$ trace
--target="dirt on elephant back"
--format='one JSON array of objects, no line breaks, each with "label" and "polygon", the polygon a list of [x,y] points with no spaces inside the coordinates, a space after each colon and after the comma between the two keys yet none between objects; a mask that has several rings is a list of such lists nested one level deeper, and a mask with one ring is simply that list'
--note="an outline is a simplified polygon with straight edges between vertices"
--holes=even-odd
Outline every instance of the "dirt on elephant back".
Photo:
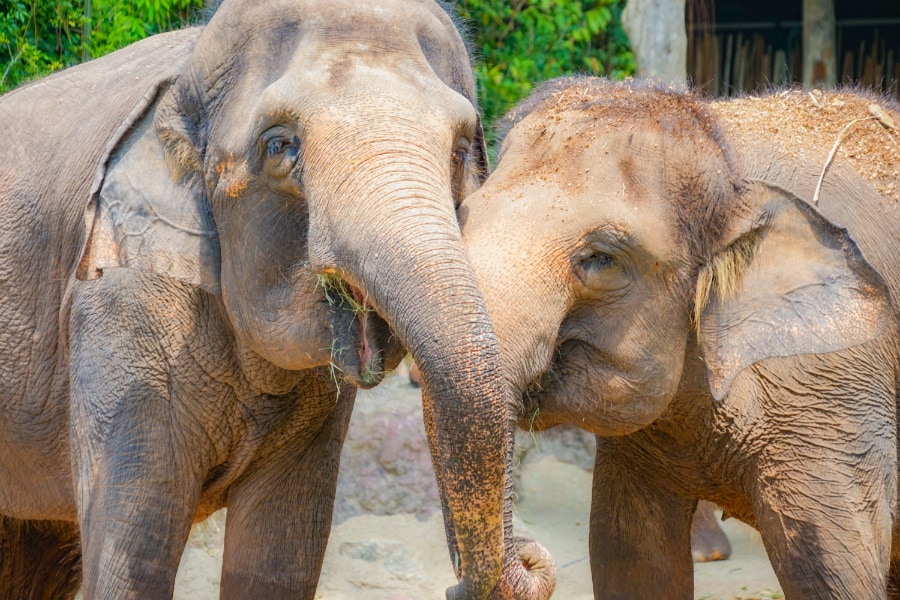
[{"label": "dirt on elephant back", "polygon": [[800,153],[822,165],[823,170],[831,157],[831,164],[842,161],[877,189],[882,195],[900,201],[900,116],[897,107],[884,98],[865,94],[860,95],[839,91],[814,91],[787,90],[768,96],[758,97],[752,96],[712,103],[712,110],[728,128],[733,128],[745,135],[770,144],[787,156],[795,156]]}]

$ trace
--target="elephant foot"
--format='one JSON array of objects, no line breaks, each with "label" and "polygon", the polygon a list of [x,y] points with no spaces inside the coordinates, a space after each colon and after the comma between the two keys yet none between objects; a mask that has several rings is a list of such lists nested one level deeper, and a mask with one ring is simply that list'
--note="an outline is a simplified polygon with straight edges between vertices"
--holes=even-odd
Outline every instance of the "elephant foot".
[{"label": "elephant foot", "polygon": [[489,596],[489,600],[548,600],[555,589],[557,576],[555,562],[549,552],[538,542],[522,537],[514,537],[513,542],[516,549],[516,559],[506,564],[504,568],[499,582]]},{"label": "elephant foot", "polygon": [[715,505],[705,501],[700,501],[693,517],[691,536],[691,549],[694,562],[708,562],[728,559],[731,554],[731,545],[726,535],[719,525],[714,512]]}]

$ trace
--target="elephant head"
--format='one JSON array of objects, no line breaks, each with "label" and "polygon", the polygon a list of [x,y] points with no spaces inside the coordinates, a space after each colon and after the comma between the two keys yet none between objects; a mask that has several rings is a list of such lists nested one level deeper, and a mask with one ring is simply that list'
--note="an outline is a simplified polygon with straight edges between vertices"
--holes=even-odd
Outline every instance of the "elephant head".
[{"label": "elephant head", "polygon": [[266,393],[282,393],[296,371],[331,364],[347,381],[360,386],[374,386],[408,347],[423,372],[425,389],[434,403],[438,476],[443,480],[449,516],[456,527],[462,578],[453,595],[482,598],[497,583],[503,560],[502,504],[510,425],[506,389],[493,330],[464,249],[455,210],[462,197],[478,185],[488,168],[471,69],[465,46],[446,11],[432,0],[361,2],[354,0],[225,0],[200,34],[179,74],[145,97],[122,126],[97,177],[86,219],[88,234],[77,276],[85,280],[102,276],[104,269],[124,267],[155,272],[200,286],[220,301],[248,379]]},{"label": "elephant head", "polygon": [[619,84],[585,78],[549,83],[507,117],[509,127],[496,171],[460,209],[464,235],[513,383],[526,397],[521,426],[541,428],[568,421],[599,435],[623,435],[646,426],[664,413],[682,383],[686,349],[697,335],[711,396],[721,400],[742,370],[765,358],[833,351],[857,345],[880,334],[890,310],[883,280],[865,261],[847,232],[833,225],[806,202],[771,184],[744,179],[705,107],[692,97],[637,84]]}]

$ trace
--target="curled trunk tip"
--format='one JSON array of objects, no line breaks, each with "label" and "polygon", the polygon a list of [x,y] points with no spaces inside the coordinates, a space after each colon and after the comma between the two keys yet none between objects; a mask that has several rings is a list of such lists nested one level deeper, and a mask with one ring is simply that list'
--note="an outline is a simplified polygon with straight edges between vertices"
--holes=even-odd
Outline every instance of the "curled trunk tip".
[{"label": "curled trunk tip", "polygon": [[512,541],[515,549],[515,556],[505,565],[500,581],[490,596],[490,600],[548,600],[554,592],[557,579],[557,571],[554,559],[547,549],[536,541],[523,537],[514,537]]}]

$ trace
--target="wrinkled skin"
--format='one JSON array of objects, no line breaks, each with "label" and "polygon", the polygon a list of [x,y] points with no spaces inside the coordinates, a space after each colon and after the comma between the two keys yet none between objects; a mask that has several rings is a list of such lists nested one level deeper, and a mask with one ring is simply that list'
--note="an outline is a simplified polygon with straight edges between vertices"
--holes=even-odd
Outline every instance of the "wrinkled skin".
[{"label": "wrinkled skin", "polygon": [[[751,137],[741,125],[764,118],[775,97],[747,100],[739,113],[728,102],[710,103],[669,91],[586,78],[549,83],[511,114],[497,169],[460,210],[464,236],[514,386],[522,392],[521,424],[539,429],[568,422],[598,435],[589,541],[595,598],[692,598],[691,517],[699,498],[717,503],[726,513],[758,528],[787,598],[885,598],[897,488],[896,415],[898,332],[893,298],[900,298],[900,208],[839,157],[831,166],[816,207],[811,200],[829,148],[804,147],[803,122],[789,119]],[[853,119],[840,111],[819,111],[816,119]],[[874,123],[873,143],[890,143]],[[843,103],[862,102],[846,93]]]},{"label": "wrinkled skin", "polygon": [[15,91],[0,99],[0,228],[0,532],[2,597],[70,597],[83,575],[84,598],[170,598],[177,567],[191,524],[224,505],[229,508],[222,579],[222,598],[313,598],[329,530],[339,454],[357,386],[374,386],[408,348],[420,366],[431,403],[433,446],[461,576],[450,598],[482,598],[507,581],[528,582],[503,530],[503,492],[512,423],[497,343],[461,241],[454,205],[478,184],[487,167],[471,69],[462,40],[445,10],[431,1],[360,3],[350,0],[225,0],[205,27],[158,36]]}]

